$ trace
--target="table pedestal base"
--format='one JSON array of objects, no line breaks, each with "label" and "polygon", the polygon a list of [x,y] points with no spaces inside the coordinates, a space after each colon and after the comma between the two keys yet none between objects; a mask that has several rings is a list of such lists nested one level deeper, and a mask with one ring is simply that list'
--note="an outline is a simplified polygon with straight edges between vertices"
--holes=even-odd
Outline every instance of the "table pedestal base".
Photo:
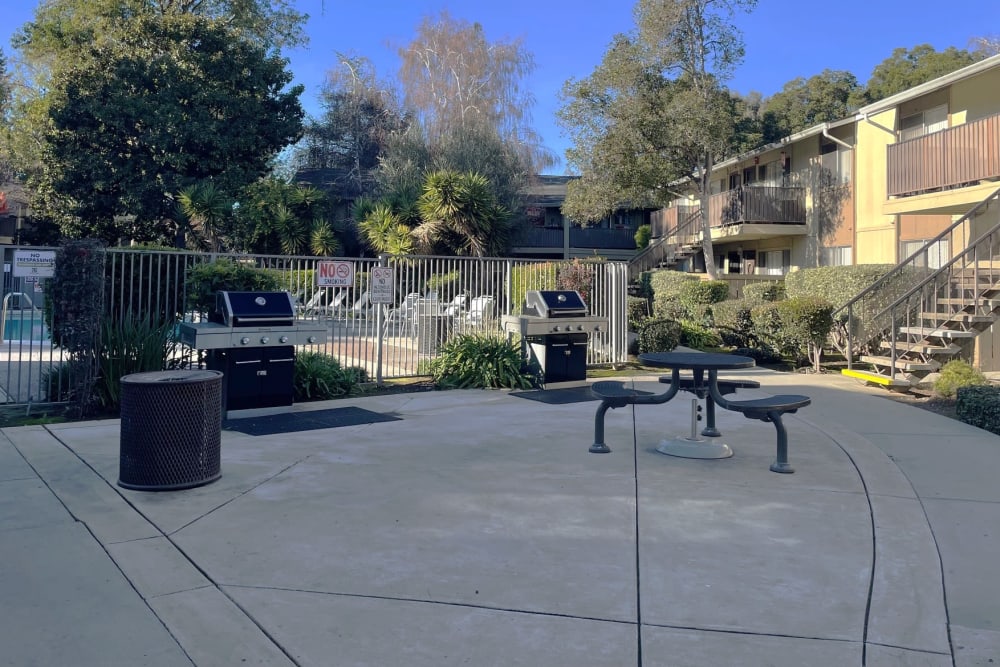
[{"label": "table pedestal base", "polygon": [[732,457],[733,453],[730,447],[726,444],[702,439],[694,440],[687,438],[677,438],[672,440],[664,440],[657,446],[656,450],[661,453],[672,456],[699,459],[719,459]]}]

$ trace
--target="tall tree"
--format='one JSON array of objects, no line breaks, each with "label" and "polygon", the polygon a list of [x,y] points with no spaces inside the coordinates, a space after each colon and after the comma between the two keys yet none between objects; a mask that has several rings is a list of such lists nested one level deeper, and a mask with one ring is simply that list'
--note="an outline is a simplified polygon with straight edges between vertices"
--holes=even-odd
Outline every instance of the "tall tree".
[{"label": "tall tree", "polygon": [[861,101],[865,104],[873,103],[974,63],[983,57],[965,50],[950,47],[938,53],[930,44],[916,45],[913,49],[895,48],[891,56],[877,65],[868,81]]},{"label": "tall tree", "polygon": [[820,123],[839,120],[848,116],[852,110],[852,102],[862,89],[855,76],[848,71],[826,70],[807,79],[800,77],[786,83],[782,89],[764,102],[762,119],[764,127],[763,138],[765,142],[775,141],[799,131]]},{"label": "tall tree", "polygon": [[971,49],[976,56],[984,58],[1000,54],[1000,35],[995,34],[972,38],[970,45]]},{"label": "tall tree", "polygon": [[444,12],[436,19],[427,16],[418,27],[416,39],[400,50],[402,64],[399,74],[405,104],[416,113],[432,146],[451,134],[471,125],[492,128],[501,139],[516,148],[529,171],[538,171],[554,163],[553,155],[542,147],[540,139],[531,127],[531,112],[535,99],[523,86],[523,79],[534,70],[534,58],[524,47],[521,39],[491,42],[487,39],[482,25],[454,19]]},{"label": "tall tree", "polygon": [[302,143],[297,150],[296,164],[301,169],[332,169],[343,175],[342,196],[373,195],[375,188],[375,172],[393,134],[403,131],[407,124],[394,91],[389,85],[378,80],[373,65],[365,58],[348,56],[338,53],[338,66],[329,72],[321,94],[322,116],[307,125]]},{"label": "tall tree", "polygon": [[[276,56],[280,48],[304,44],[306,40],[303,26],[307,16],[296,11],[289,0],[44,0],[36,7],[33,20],[23,25],[11,41],[20,54],[19,69],[24,85],[19,86],[12,112],[12,128],[11,145],[18,171],[33,175],[41,182],[52,178],[39,174],[49,121],[49,106],[57,87],[54,82],[62,71],[82,69],[84,59],[107,52],[133,39],[136,25],[152,20],[193,16],[224,26],[232,38],[259,46],[267,56]],[[57,192],[36,193],[38,206],[50,208],[61,199]]]},{"label": "tall tree", "polygon": [[736,11],[752,9],[756,0],[640,0],[635,7],[636,30],[630,35],[618,35],[597,70],[587,80],[567,82],[563,94],[568,103],[560,110],[560,120],[574,138],[574,148],[567,153],[571,163],[579,169],[583,178],[569,186],[564,212],[593,221],[625,203],[661,203],[669,197],[668,188],[677,178],[686,178],[696,189],[701,205],[702,244],[707,275],[717,277],[708,214],[710,178],[715,163],[732,152],[737,144],[741,115],[735,99],[723,86],[743,57],[742,37],[732,22]]},{"label": "tall tree", "polygon": [[69,236],[99,235],[112,242],[124,237],[144,241],[174,236],[174,194],[195,183],[210,179],[224,192],[237,192],[267,172],[269,162],[277,152],[300,136],[303,112],[298,100],[302,86],[284,90],[292,77],[280,56],[267,54],[261,45],[238,38],[223,22],[190,15],[169,15],[161,17],[143,16],[130,21],[130,28],[113,43],[99,42],[73,65],[59,71],[53,82],[40,188],[53,192],[47,212],[60,220]]}]

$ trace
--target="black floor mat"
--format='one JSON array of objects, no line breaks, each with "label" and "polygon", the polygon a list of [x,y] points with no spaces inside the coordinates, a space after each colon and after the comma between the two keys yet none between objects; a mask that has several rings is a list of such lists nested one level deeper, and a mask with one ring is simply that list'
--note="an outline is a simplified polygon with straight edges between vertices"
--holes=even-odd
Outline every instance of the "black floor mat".
[{"label": "black floor mat", "polygon": [[546,390],[539,390],[519,392],[511,392],[509,395],[549,404],[567,404],[587,401],[598,400],[591,392],[589,386],[583,386],[581,387],[575,387]]},{"label": "black floor mat", "polygon": [[226,420],[222,426],[226,430],[239,432],[249,435],[257,436],[296,432],[399,420],[400,418],[355,407],[345,407],[312,411],[290,412],[264,416]]}]

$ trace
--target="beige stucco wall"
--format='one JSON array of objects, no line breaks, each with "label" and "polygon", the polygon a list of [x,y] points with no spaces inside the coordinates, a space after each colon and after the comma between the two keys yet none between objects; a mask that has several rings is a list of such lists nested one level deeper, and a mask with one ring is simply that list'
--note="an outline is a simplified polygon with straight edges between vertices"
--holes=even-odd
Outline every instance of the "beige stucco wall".
[{"label": "beige stucco wall", "polygon": [[958,82],[951,87],[950,112],[951,116],[950,120],[951,127],[997,114],[1000,110],[1000,98],[996,95],[1000,87],[1000,70],[993,69],[965,81]]},{"label": "beige stucco wall", "polygon": [[897,261],[897,230],[895,216],[881,214],[882,206],[886,199],[887,187],[886,183],[887,155],[886,146],[895,141],[892,131],[896,125],[896,109],[872,115],[866,120],[858,121],[856,133],[854,188],[856,211],[855,225],[856,233],[855,262],[859,264],[884,263],[893,263]]}]

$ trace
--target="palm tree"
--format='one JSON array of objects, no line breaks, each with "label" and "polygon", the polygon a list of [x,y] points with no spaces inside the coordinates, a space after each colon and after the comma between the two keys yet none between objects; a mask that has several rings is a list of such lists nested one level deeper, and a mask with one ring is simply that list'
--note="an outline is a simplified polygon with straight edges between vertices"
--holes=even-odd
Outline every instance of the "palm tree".
[{"label": "palm tree", "polygon": [[489,181],[480,174],[472,172],[462,173],[444,170],[431,173],[426,176],[423,192],[417,203],[422,221],[412,232],[425,251],[441,245],[454,254],[488,255],[499,256],[506,250],[509,238],[509,211],[496,203]]},{"label": "palm tree", "polygon": [[378,203],[371,206],[359,207],[358,213],[362,213],[362,207],[365,215],[358,220],[358,227],[370,247],[377,253],[386,253],[394,255],[406,255],[414,253],[414,241],[409,227],[403,223],[399,215],[393,211],[390,205],[386,203]]},{"label": "palm tree", "polygon": [[207,245],[211,252],[219,252],[227,221],[232,217],[233,202],[210,181],[204,181],[185,188],[178,193],[177,200],[182,217],[186,218],[193,232],[203,245]]}]

